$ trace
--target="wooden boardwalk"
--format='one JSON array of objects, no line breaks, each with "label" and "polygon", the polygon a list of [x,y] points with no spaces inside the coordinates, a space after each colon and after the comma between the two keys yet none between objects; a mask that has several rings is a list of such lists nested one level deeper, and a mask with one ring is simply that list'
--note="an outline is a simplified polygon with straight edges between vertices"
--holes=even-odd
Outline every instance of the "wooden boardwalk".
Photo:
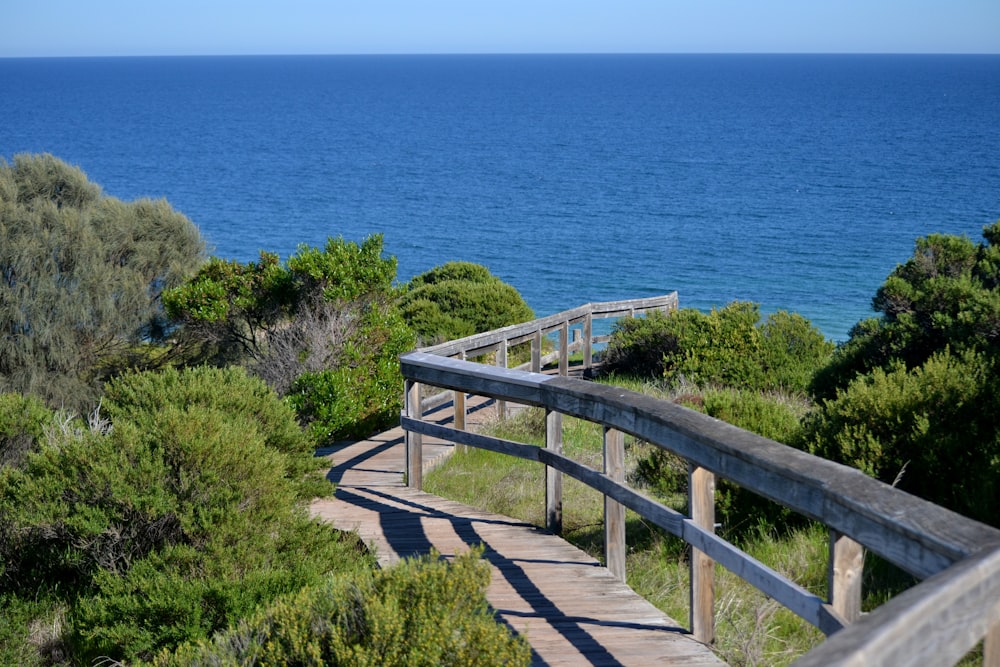
[{"label": "wooden boardwalk", "polygon": [[[594,559],[562,539],[531,525],[402,486],[405,454],[403,430],[396,428],[361,442],[335,447],[323,452],[332,462],[328,478],[337,484],[336,497],[316,500],[311,511],[342,530],[355,530],[376,550],[381,564],[388,565],[403,557],[428,553],[432,547],[447,557],[481,544],[494,573],[487,595],[499,618],[530,641],[534,665],[723,665],[708,648],[694,640],[675,622],[616,579]],[[453,445],[424,438],[425,469],[449,454]],[[482,403],[470,406],[473,415],[484,410]],[[447,413],[439,413],[441,421],[451,420]]]}]

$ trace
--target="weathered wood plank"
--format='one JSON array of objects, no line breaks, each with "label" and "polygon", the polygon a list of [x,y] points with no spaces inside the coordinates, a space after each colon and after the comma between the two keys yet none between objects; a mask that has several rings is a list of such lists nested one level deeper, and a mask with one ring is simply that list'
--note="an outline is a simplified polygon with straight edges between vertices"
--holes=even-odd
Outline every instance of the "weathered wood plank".
[{"label": "weathered wood plank", "polygon": [[535,330],[553,331],[564,322],[582,321],[589,316],[603,318],[619,317],[634,312],[640,313],[652,310],[675,310],[678,306],[678,297],[676,292],[661,296],[639,299],[588,304],[528,322],[514,325],[421,349],[421,351],[449,357],[465,350],[469,358],[490,352],[492,347],[502,340],[516,340],[533,334]]},{"label": "weathered wood plank", "polygon": [[[422,434],[410,431],[406,431],[406,462],[407,484],[412,487],[418,489],[422,488],[422,472],[423,468],[422,455]],[[405,395],[406,413],[408,417],[418,420],[422,418],[423,411],[421,397],[421,386],[418,382],[407,381],[405,387]]]},{"label": "weathered wood plank", "polygon": [[403,427],[417,429],[422,433],[537,461],[571,476],[638,513],[651,523],[682,539],[825,633],[830,634],[841,629],[845,623],[825,601],[782,576],[773,570],[676,511],[644,496],[640,493],[611,479],[607,476],[560,454],[536,447],[485,436],[455,431],[444,425],[404,420]]}]

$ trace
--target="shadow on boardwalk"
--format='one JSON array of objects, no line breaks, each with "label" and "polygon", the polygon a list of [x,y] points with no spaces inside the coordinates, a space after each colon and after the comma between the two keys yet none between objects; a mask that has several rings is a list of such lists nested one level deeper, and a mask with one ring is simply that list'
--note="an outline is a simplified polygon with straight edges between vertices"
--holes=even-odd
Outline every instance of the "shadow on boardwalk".
[{"label": "shadow on boardwalk", "polygon": [[[346,444],[323,452],[332,462],[328,477],[339,485],[334,497],[313,502],[312,512],[343,530],[355,530],[375,549],[383,567],[408,556],[427,554],[433,548],[447,557],[481,545],[494,573],[487,595],[500,620],[526,636],[533,649],[533,665],[717,665],[722,664],[706,647],[692,639],[680,626],[620,582],[590,556],[543,529],[503,516],[489,513],[402,486],[405,455],[403,432],[397,428],[362,442]],[[432,463],[451,452],[451,444],[425,440],[425,459]]]}]

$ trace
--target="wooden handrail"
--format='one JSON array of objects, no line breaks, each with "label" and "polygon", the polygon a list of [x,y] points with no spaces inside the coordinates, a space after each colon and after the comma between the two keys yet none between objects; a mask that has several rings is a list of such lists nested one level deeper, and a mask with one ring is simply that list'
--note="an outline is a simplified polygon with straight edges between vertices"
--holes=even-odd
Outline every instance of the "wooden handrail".
[{"label": "wooden handrail", "polygon": [[[420,395],[415,387],[425,385],[543,408],[549,416],[568,415],[601,424],[606,430],[629,434],[685,458],[695,471],[702,470],[710,475],[693,485],[704,490],[690,500],[692,508],[711,501],[714,476],[722,477],[824,524],[831,529],[830,590],[834,599],[823,601],[713,534],[711,519],[686,517],[634,490],[612,475],[590,469],[562,455],[557,448],[545,449],[489,437],[423,421],[420,401],[409,399],[402,423],[408,434],[408,461],[420,468],[420,439],[423,434],[541,462],[554,474],[568,474],[691,544],[705,559],[698,571],[710,571],[715,560],[829,635],[828,640],[800,660],[801,665],[951,665],[986,637],[986,664],[997,665],[1000,654],[1000,531],[886,485],[856,470],[771,441],[689,409],[631,391],[560,375],[555,376],[463,361],[465,350],[505,344],[513,336],[538,341],[537,331],[566,330],[569,323],[593,316],[590,305],[555,316],[402,355],[401,368],[411,397]],[[860,544],[924,581],[851,625],[860,605]],[[697,638],[710,642],[714,635],[711,619],[711,578],[693,581],[692,628]],[[550,519],[561,512],[561,498],[548,498],[546,514]],[[627,302],[615,302],[607,312],[627,313]],[[609,565],[613,548],[624,552],[624,544],[606,545]],[[409,476],[411,485],[419,486],[419,473]],[[555,488],[551,476],[546,488]]]}]

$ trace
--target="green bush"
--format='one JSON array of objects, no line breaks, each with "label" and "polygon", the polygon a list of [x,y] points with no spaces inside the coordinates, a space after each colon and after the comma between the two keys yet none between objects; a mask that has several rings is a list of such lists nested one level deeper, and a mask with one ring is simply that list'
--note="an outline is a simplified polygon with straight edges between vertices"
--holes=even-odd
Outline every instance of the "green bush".
[{"label": "green bush", "polygon": [[877,368],[887,371],[901,361],[909,370],[917,368],[933,355],[947,348],[956,353],[971,350],[989,351],[991,355],[1000,354],[1000,221],[983,229],[985,243],[975,244],[968,238],[936,234],[916,240],[914,254],[890,274],[873,299],[872,308],[882,316],[862,321],[851,330],[849,340],[838,348],[831,364],[816,376],[811,388],[812,393],[819,398],[831,398],[859,375],[864,375]]},{"label": "green bush", "polygon": [[693,309],[683,309],[667,315],[655,310],[643,318],[625,318],[616,323],[606,355],[606,372],[644,377],[662,377],[674,385],[726,386],[755,390],[804,391],[813,373],[825,363],[834,348],[809,322],[800,316],[780,311],[771,315],[760,325],[759,307],[752,303],[734,302],[721,309],[713,309],[708,315]]},{"label": "green bush", "polygon": [[987,523],[997,524],[996,508],[1000,502],[1000,408],[995,366],[980,352],[968,351],[956,355],[947,350],[932,355],[924,364],[910,371],[900,360],[885,371],[878,367],[869,374],[857,377],[806,422],[804,444],[815,454],[850,465],[883,481]]},{"label": "green bush", "polygon": [[[370,566],[370,560],[360,556],[356,542],[307,517],[305,480],[316,467],[289,409],[259,381],[238,370],[202,369],[127,376],[110,384],[108,406],[113,428],[93,431],[73,423],[56,432],[19,467],[0,470],[0,593],[29,598],[48,592],[69,604],[67,636],[75,659],[82,664],[101,656],[131,661],[187,640],[206,638],[278,597],[322,581],[331,572]],[[311,487],[328,492],[333,486],[312,475]]]},{"label": "green bush", "polygon": [[163,294],[168,312],[184,323],[184,332],[202,351],[202,358],[214,364],[240,363],[288,400],[319,444],[338,438],[365,436],[395,420],[401,407],[402,381],[396,358],[413,347],[415,338],[398,310],[393,282],[396,269],[396,258],[382,256],[382,236],[373,234],[360,244],[331,238],[323,249],[301,246],[283,267],[274,255],[263,253],[259,262],[245,265],[215,259],[187,284]]},{"label": "green bush", "polygon": [[199,406],[218,410],[228,415],[230,419],[251,423],[263,439],[265,445],[285,455],[281,459],[287,478],[302,486],[300,496],[307,500],[328,491],[327,483],[316,484],[317,476],[309,474],[322,468],[322,460],[314,457],[315,444],[302,429],[293,408],[285,403],[261,380],[250,376],[240,367],[215,368],[205,366],[183,369],[167,369],[157,372],[128,374],[109,383],[101,406],[116,426],[127,420],[146,432],[160,417],[160,413],[168,407],[181,408]]},{"label": "green bush", "polygon": [[308,664],[369,665],[409,667],[527,665],[530,661],[530,649],[522,638],[515,637],[494,619],[484,594],[490,578],[490,568],[474,554],[458,555],[450,564],[436,555],[410,560],[367,577],[336,577],[277,602],[255,616],[206,641],[195,642],[157,656],[153,663],[157,667],[222,664],[304,665]]},{"label": "green bush", "polygon": [[517,290],[491,274],[486,267],[466,262],[450,262],[417,276],[410,281],[399,302],[404,318],[423,344],[428,345],[531,320],[534,315]]},{"label": "green bush", "polygon": [[38,398],[12,393],[1,393],[0,398],[0,468],[7,466],[17,467],[22,463],[28,452],[36,449],[42,440],[46,428],[53,424],[54,414]]},{"label": "green bush", "polygon": [[365,321],[358,336],[359,341],[346,344],[341,352],[340,361],[334,368],[302,373],[291,385],[287,398],[315,442],[328,443],[340,438],[362,438],[399,421],[403,383],[398,356],[412,349],[413,337],[395,309],[371,310],[363,316]]}]

